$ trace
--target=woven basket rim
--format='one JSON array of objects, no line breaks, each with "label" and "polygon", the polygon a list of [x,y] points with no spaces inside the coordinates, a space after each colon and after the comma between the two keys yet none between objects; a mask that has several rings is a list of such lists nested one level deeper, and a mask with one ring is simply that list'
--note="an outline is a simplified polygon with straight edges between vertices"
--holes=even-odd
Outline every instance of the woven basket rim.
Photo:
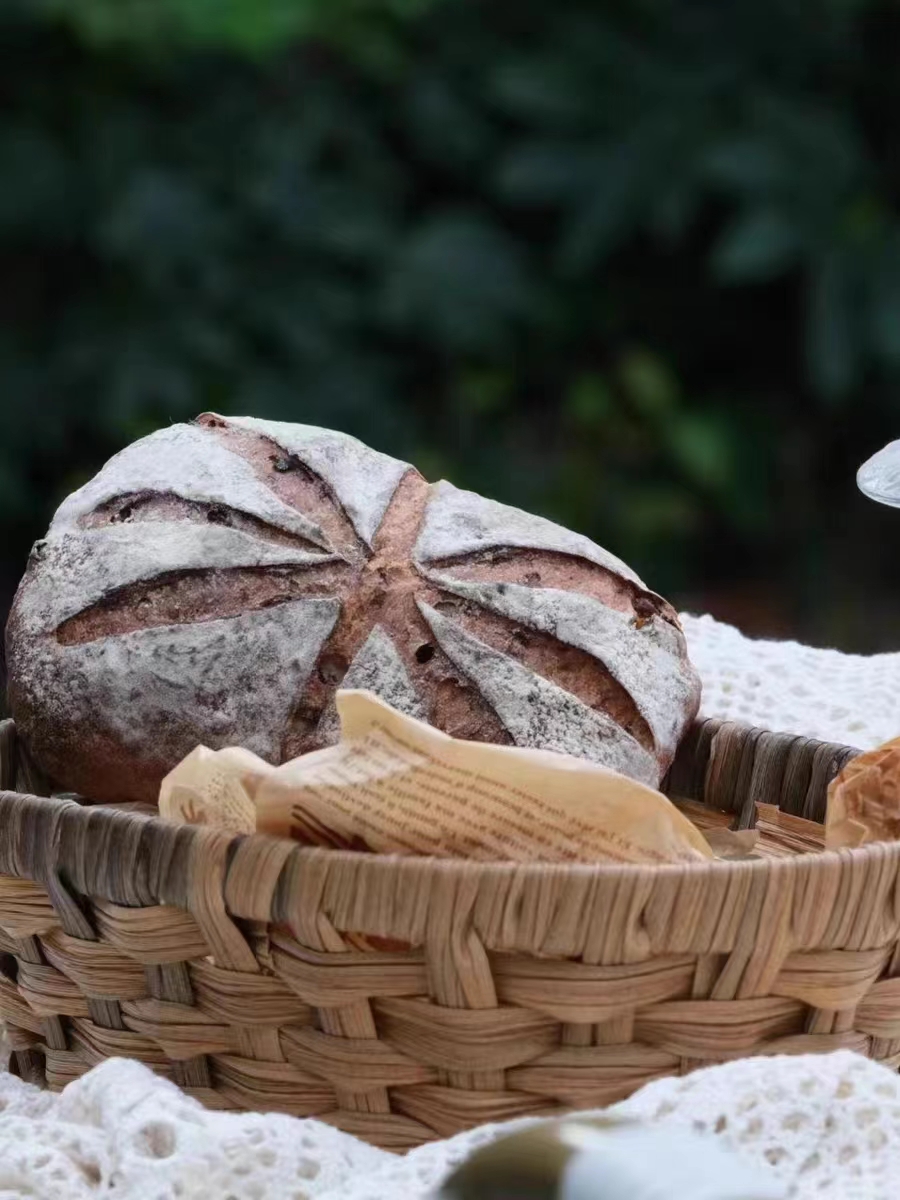
[{"label": "woven basket rim", "polygon": [[[581,887],[605,880],[633,883],[641,893],[667,887],[674,880],[685,882],[742,877],[748,883],[761,877],[797,872],[811,877],[847,867],[867,873],[879,863],[900,861],[900,842],[871,842],[859,848],[816,851],[785,858],[717,859],[674,864],[560,863],[489,861],[373,853],[306,846],[264,834],[232,835],[206,827],[176,824],[159,817],[79,805],[70,800],[38,797],[0,791],[0,828],[21,811],[22,802],[40,806],[48,829],[62,817],[91,827],[91,861],[79,863],[67,850],[66,837],[48,839],[41,854],[41,833],[29,838],[37,852],[31,864],[22,861],[12,845],[0,849],[0,872],[46,884],[48,876],[62,876],[79,892],[91,893],[88,879],[119,853],[120,834],[132,842],[139,826],[140,848],[135,847],[135,858],[148,859],[170,857],[172,842],[177,843],[179,857],[191,858],[200,849],[217,850],[224,860],[226,882],[238,848],[251,855],[265,855],[270,847],[279,847],[284,860],[281,875],[315,873],[327,884],[328,877],[339,878],[341,891],[383,890],[389,882],[397,889],[435,883],[473,886],[503,881],[520,886],[524,895],[548,885]],[[278,920],[277,903],[264,914],[254,905],[235,904],[230,898],[227,909],[238,919]],[[104,871],[106,886],[99,890],[115,902],[127,905],[136,903],[125,886],[119,889]],[[163,886],[152,899],[159,903],[184,903]]]},{"label": "woven basket rim", "polygon": [[[245,888],[228,888],[234,862],[275,855],[282,859],[281,879],[312,875],[320,879],[322,891],[331,886],[343,894],[358,890],[364,895],[427,887],[431,881],[442,887],[473,887],[493,881],[520,888],[523,894],[538,895],[542,887],[584,889],[594,883],[617,880],[642,892],[666,888],[675,880],[745,879],[749,882],[793,872],[824,874],[847,863],[866,873],[878,862],[900,860],[900,843],[876,842],[854,849],[812,851],[784,858],[716,859],[667,864],[517,862],[387,854],[307,846],[261,833],[234,836],[211,827],[177,824],[157,816],[9,790],[0,791],[0,826],[13,833],[0,841],[0,872],[45,883],[49,877],[63,877],[78,893],[101,894],[120,904],[186,903],[181,887],[168,900],[167,865],[175,858],[182,869],[199,854],[221,858],[223,889],[229,893],[228,911],[239,919],[278,920],[278,894],[270,895],[272,906],[264,911],[256,902],[243,911],[234,904]],[[697,760],[709,778],[714,760],[735,758],[720,739],[730,740],[742,752],[774,747],[783,765],[796,750],[832,766],[859,752],[852,748],[709,718],[695,723],[666,782],[673,780],[680,766],[697,775]],[[133,880],[118,861],[124,857],[156,882],[137,899],[130,897]],[[724,787],[732,791],[741,776],[746,791],[748,772],[736,767],[726,774]],[[680,788],[683,778],[676,783],[676,795],[689,795]],[[92,890],[91,882],[102,879],[103,886]]]}]

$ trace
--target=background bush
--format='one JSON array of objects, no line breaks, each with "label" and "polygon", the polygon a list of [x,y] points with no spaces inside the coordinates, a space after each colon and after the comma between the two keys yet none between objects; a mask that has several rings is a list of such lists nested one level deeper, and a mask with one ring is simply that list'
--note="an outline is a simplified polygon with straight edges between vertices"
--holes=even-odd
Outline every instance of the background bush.
[{"label": "background bush", "polygon": [[9,602],[31,541],[42,533],[56,503],[130,438],[207,409],[334,425],[459,483],[555,517],[609,545],[675,601],[741,622],[746,629],[872,650],[900,639],[900,516],[856,496],[857,463],[900,430],[900,153],[900,15],[894,5],[849,0],[798,6],[785,0],[654,0],[445,2],[418,0],[38,0],[2,6],[0,49],[0,610]]}]

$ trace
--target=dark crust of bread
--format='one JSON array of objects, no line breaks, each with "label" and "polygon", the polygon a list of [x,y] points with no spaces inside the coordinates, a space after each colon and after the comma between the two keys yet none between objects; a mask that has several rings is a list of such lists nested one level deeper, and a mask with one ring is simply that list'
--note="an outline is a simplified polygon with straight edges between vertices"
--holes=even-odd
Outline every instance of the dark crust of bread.
[{"label": "dark crust of bread", "polygon": [[[456,737],[509,744],[511,735],[474,685],[442,652],[416,601],[453,615],[455,622],[486,645],[509,656],[571,693],[591,709],[606,713],[652,754],[655,739],[631,695],[595,656],[438,588],[414,565],[412,553],[429,498],[429,485],[412,467],[405,473],[388,506],[370,549],[364,545],[334,493],[305,466],[263,435],[209,417],[200,419],[284,501],[323,528],[337,555],[316,565],[179,571],[123,587],[59,625],[52,636],[63,646],[79,645],[137,630],[204,622],[260,610],[303,597],[338,598],[341,612],[282,734],[280,750],[282,761],[320,746],[320,722],[350,663],[376,625],[387,632],[432,723]],[[43,765],[61,783],[99,799],[155,799],[161,777],[182,756],[183,744],[148,746],[138,762],[123,764],[121,748],[102,729],[48,728],[36,706],[32,687],[15,676],[20,633],[14,606],[7,633],[13,708]],[[654,615],[678,627],[677,615],[664,601],[610,570],[570,554],[518,548],[486,551],[431,565],[464,580],[560,589],[589,595],[638,623]],[[81,527],[95,528],[108,524],[133,524],[136,539],[143,521],[175,520],[223,524],[278,545],[302,546],[300,539],[225,506],[199,504],[165,494],[135,494],[107,503],[80,520]]]}]

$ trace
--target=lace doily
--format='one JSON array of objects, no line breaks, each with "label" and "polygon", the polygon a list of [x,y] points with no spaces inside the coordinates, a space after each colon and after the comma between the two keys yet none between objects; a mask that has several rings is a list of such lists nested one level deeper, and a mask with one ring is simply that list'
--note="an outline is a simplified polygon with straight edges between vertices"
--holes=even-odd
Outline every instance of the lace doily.
[{"label": "lace doily", "polygon": [[[698,1071],[687,1077],[660,1080],[643,1088],[615,1111],[682,1127],[717,1138],[752,1162],[767,1164],[785,1185],[792,1200],[892,1200],[897,1194],[897,1176],[900,1163],[900,1080],[895,1073],[846,1050],[830,1055],[747,1059]],[[386,1164],[366,1182],[348,1186],[345,1200],[382,1200],[401,1195],[424,1200],[452,1168],[490,1138],[532,1122],[520,1121],[483,1128],[414,1150],[403,1159]]]},{"label": "lace doily", "polygon": [[867,656],[849,655],[833,650],[812,648],[795,642],[748,639],[736,629],[707,617],[682,616],[690,654],[704,682],[701,715],[743,722],[775,731],[791,732],[868,750],[900,734],[900,652]]},{"label": "lace doily", "polygon": [[[212,1113],[134,1061],[110,1060],[55,1095],[39,1091],[10,1076],[0,1075],[0,1200],[29,1196],[35,1200],[223,1200],[426,1200],[454,1165],[498,1133],[532,1123],[527,1121],[481,1128],[398,1156],[377,1150],[320,1122],[272,1115]],[[796,1200],[894,1200],[900,1159],[900,1079],[886,1068],[844,1051],[832,1055],[749,1059],[702,1070],[684,1078],[663,1079],[645,1087],[619,1108],[649,1120],[689,1126],[770,1165]],[[900,733],[900,653],[861,658],[789,643],[752,641],[709,617],[684,617],[690,651],[704,681],[703,714],[870,748]]]},{"label": "lace doily", "polygon": [[56,1095],[39,1090],[11,1076],[0,1074],[0,1200],[27,1196],[36,1200],[94,1200],[109,1196],[119,1200],[309,1200],[324,1196],[344,1196],[347,1180],[367,1176],[394,1157],[320,1122],[275,1115],[213,1113],[138,1062],[111,1058]]},{"label": "lace doily", "polygon": [[[10,1076],[0,1076],[0,1199],[67,1200],[270,1200],[427,1200],[453,1166],[499,1133],[529,1125],[527,1120],[485,1127],[416,1149],[403,1157],[376,1150],[316,1120],[210,1112],[138,1063],[111,1059],[55,1095],[38,1090]],[[900,1080],[894,1072],[845,1050],[831,1055],[747,1059],[652,1083],[619,1107],[619,1111],[718,1138],[749,1161],[768,1165],[794,1200],[894,1200],[900,1156]]]}]

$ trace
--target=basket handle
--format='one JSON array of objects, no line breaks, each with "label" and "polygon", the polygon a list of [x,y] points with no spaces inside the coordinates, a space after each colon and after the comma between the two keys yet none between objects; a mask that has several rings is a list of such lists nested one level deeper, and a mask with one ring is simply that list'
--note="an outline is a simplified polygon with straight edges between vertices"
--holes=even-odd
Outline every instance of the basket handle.
[{"label": "basket handle", "polygon": [[735,814],[737,829],[754,825],[756,803],[776,804],[782,811],[824,824],[828,785],[848,761],[860,753],[859,749],[791,734],[772,732],[731,722],[709,719],[696,722],[680,746],[674,762],[663,784],[663,789],[671,798],[696,800],[714,809]]}]

